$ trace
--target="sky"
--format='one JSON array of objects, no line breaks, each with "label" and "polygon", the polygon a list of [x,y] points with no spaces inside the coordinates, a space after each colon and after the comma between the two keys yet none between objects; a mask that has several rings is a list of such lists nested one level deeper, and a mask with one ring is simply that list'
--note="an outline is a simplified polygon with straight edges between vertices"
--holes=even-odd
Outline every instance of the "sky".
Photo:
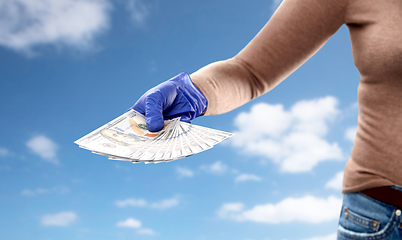
[{"label": "sky", "polygon": [[281,0],[195,0],[191,1],[175,0],[0,0],[0,114],[0,237],[9,240],[133,239],[144,240],[335,240],[338,218],[342,202],[341,190],[343,169],[352,149],[357,123],[357,90],[359,74],[353,63],[349,34],[345,25],[308,61],[272,91],[226,114],[196,118],[193,124],[235,133],[234,137],[209,150],[184,159],[162,164],[136,164],[114,161],[79,148],[74,141],[125,112],[147,90],[183,71],[191,73],[210,63],[235,56],[258,32],[270,18]]}]

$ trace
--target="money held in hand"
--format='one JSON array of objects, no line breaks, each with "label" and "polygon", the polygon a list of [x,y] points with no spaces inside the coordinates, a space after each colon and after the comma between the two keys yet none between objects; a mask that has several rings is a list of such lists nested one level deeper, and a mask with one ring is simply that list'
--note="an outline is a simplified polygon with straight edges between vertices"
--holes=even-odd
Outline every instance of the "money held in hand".
[{"label": "money held in hand", "polygon": [[82,148],[92,151],[94,153],[106,156],[113,160],[130,161],[134,163],[142,162],[149,163],[167,162],[189,156],[206,150],[211,148],[215,145],[232,136],[234,134],[195,125],[180,121],[180,117],[170,120],[165,120],[163,129],[157,132],[150,132],[147,128],[144,116],[134,110],[130,110],[110,122],[86,135],[74,142]]}]

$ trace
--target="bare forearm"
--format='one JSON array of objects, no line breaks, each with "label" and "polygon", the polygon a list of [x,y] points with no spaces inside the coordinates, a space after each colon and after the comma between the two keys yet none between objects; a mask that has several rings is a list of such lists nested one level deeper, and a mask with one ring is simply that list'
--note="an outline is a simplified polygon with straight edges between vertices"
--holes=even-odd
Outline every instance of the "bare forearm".
[{"label": "bare forearm", "polygon": [[271,86],[266,82],[260,80],[241,59],[235,57],[230,59],[213,63],[204,67],[190,75],[193,82],[208,99],[208,107],[205,115],[212,115],[224,113],[234,109],[246,103],[252,99],[259,96],[275,86],[271,82]]},{"label": "bare forearm", "polygon": [[209,103],[205,115],[212,115],[227,112],[269,91],[287,77],[323,46],[326,41],[336,32],[343,23],[347,0],[285,0],[270,20],[249,44],[238,54],[233,58],[223,61],[212,63],[192,74],[191,77],[196,86],[204,93]]}]

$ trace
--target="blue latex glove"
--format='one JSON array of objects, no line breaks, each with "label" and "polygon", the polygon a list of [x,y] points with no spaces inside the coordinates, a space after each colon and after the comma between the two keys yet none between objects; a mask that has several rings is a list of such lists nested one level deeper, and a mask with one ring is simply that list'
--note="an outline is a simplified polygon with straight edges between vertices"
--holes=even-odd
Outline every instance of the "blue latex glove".
[{"label": "blue latex glove", "polygon": [[148,130],[153,131],[158,131],[162,129],[164,125],[164,119],[170,119],[181,116],[181,121],[189,122],[195,118],[203,114],[207,107],[208,102],[204,95],[195,87],[188,74],[183,72],[169,80],[164,82],[149,90],[144,94],[141,97],[129,110],[133,109],[145,115]]}]

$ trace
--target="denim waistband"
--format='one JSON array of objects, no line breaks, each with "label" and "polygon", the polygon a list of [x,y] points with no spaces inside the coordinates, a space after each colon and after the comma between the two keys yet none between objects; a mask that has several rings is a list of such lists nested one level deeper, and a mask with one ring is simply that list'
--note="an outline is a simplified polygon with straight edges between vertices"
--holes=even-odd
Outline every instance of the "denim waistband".
[{"label": "denim waistband", "polygon": [[402,186],[396,185],[392,185],[394,186],[389,186],[392,188],[397,190],[402,191]]}]

